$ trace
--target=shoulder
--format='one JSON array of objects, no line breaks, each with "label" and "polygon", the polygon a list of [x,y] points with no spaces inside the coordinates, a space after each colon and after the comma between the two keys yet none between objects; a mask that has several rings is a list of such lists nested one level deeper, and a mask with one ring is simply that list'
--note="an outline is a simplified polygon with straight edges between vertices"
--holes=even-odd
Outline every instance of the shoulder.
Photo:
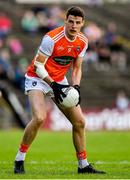
[{"label": "shoulder", "polygon": [[86,44],[88,44],[88,40],[86,36],[81,32],[79,32],[78,35],[77,35],[80,41]]},{"label": "shoulder", "polygon": [[49,56],[52,54],[53,49],[54,45],[54,41],[51,37],[46,34],[43,38],[41,43],[39,47],[39,50],[43,53]]},{"label": "shoulder", "polygon": [[48,32],[46,35],[50,37],[53,41],[55,41],[63,36],[64,36],[64,27],[62,26],[59,27],[53,30]]},{"label": "shoulder", "polygon": [[54,40],[47,34],[43,37],[42,42],[42,43],[47,44],[53,44],[54,42]]}]

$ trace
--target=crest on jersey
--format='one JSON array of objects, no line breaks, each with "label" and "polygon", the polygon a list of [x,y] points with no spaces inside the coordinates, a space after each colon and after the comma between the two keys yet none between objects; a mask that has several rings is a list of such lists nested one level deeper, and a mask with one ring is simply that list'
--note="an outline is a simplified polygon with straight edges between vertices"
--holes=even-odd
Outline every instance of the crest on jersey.
[{"label": "crest on jersey", "polygon": [[77,46],[76,48],[76,52],[77,50],[79,53],[80,49],[80,46]]}]

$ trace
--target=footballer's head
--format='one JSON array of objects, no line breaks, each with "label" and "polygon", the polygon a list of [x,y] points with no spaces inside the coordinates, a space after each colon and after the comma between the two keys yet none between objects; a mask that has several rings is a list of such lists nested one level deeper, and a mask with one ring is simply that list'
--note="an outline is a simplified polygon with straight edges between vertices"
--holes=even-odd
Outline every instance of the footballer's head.
[{"label": "footballer's head", "polygon": [[84,11],[79,7],[76,6],[72,7],[67,10],[65,22],[66,32],[66,34],[69,38],[74,39],[78,32],[80,32],[80,31],[84,24],[84,20],[85,18]]}]

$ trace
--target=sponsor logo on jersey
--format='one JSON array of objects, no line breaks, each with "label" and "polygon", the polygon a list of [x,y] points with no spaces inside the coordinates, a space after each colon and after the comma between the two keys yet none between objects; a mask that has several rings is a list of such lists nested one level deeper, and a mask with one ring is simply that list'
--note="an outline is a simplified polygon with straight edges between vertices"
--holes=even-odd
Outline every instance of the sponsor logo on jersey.
[{"label": "sponsor logo on jersey", "polygon": [[57,63],[61,65],[67,65],[73,61],[75,60],[75,58],[70,56],[60,56],[56,57],[53,57],[53,60]]}]

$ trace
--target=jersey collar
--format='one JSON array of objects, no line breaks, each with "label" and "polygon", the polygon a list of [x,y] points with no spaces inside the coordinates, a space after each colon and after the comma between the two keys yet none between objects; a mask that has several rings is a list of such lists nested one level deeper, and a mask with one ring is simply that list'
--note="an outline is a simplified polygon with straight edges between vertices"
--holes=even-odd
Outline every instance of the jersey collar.
[{"label": "jersey collar", "polygon": [[70,42],[74,42],[76,40],[77,36],[77,34],[74,40],[69,39],[66,35],[65,30],[65,26],[64,28],[64,35],[66,39]]}]

